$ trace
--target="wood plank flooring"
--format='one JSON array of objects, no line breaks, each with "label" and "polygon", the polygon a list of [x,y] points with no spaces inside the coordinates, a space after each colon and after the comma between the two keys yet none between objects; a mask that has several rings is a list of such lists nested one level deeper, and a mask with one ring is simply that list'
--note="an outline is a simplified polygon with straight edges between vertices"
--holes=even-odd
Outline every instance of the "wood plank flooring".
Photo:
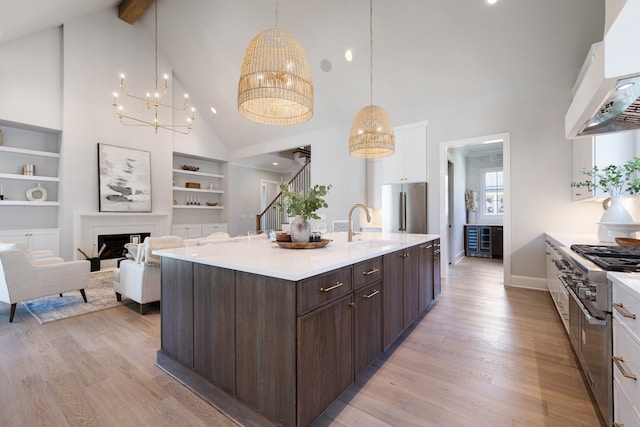
[{"label": "wood plank flooring", "polygon": [[[492,260],[465,259],[452,269],[437,304],[357,380],[315,423],[319,426],[594,426],[600,425],[577,367],[566,335],[548,293],[502,287],[502,268]],[[135,304],[41,325],[19,304],[13,324],[8,323],[9,305],[0,304],[0,426],[231,426],[236,425],[154,365],[160,342],[160,315],[157,307],[151,306],[149,315],[141,316]]]}]

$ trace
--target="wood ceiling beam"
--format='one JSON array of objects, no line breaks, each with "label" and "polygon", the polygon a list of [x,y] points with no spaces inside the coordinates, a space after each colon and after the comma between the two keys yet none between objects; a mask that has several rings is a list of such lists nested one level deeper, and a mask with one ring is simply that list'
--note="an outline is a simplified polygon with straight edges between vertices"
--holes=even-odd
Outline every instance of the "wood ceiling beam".
[{"label": "wood ceiling beam", "polygon": [[120,19],[132,25],[139,19],[142,17],[145,12],[156,0],[122,0],[119,6],[119,11],[118,15]]}]

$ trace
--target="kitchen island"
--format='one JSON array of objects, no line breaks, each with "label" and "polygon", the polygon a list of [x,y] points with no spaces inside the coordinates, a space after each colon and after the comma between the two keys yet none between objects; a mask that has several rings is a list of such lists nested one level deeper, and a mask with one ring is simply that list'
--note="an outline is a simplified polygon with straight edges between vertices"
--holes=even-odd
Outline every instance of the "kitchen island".
[{"label": "kitchen island", "polygon": [[353,242],[346,242],[346,233],[334,233],[325,236],[333,241],[326,248],[297,250],[281,248],[262,236],[243,237],[216,244],[155,251],[162,258],[161,345],[157,358],[158,365],[241,425],[267,425],[304,426],[311,424],[354,380],[373,361],[431,304],[440,292],[439,263],[439,235],[364,233],[355,237]]}]

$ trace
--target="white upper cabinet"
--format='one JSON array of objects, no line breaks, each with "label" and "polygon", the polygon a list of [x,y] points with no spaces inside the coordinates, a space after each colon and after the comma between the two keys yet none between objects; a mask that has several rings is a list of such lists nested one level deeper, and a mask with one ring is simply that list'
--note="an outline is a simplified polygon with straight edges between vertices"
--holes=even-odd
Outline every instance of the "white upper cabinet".
[{"label": "white upper cabinet", "polygon": [[[638,151],[636,147],[638,139],[638,131],[634,132],[625,132],[605,134],[589,137],[579,138],[573,140],[573,171],[572,182],[583,181],[590,179],[587,175],[582,174],[581,171],[585,169],[590,170],[596,165],[601,169],[610,165],[622,165],[631,160],[637,155]],[[573,200],[581,200],[591,198],[605,198],[609,196],[600,190],[596,190],[595,194],[584,187],[580,188],[571,187],[573,196]]]},{"label": "white upper cabinet", "polygon": [[428,181],[427,159],[427,122],[420,122],[394,128],[395,138],[395,154],[381,159],[381,171],[375,171],[381,174],[380,184],[414,182],[424,182]]}]

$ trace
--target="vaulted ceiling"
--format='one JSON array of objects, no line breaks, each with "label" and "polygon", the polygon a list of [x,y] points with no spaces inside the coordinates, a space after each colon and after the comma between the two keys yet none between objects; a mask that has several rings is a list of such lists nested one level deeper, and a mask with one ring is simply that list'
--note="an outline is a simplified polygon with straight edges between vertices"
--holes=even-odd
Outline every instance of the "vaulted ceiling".
[{"label": "vaulted ceiling", "polygon": [[[429,112],[459,99],[459,109],[450,111],[454,122],[472,113],[464,110],[465,96],[489,97],[499,88],[518,92],[523,85],[539,84],[553,77],[557,68],[579,70],[591,43],[596,42],[591,35],[600,33],[604,20],[604,2],[600,0],[501,0],[491,7],[483,0],[374,0],[373,45],[373,102],[387,110],[394,126],[429,119]],[[314,117],[305,124],[289,127],[271,127],[250,122],[237,112],[237,86],[243,55],[251,39],[261,31],[275,25],[274,1],[266,0],[158,0],[158,49],[174,67],[174,73],[198,109],[198,119],[206,120],[230,150],[334,126],[349,126],[358,110],[369,103],[369,2],[365,0],[279,0],[279,26],[293,34],[306,50],[312,69],[315,97]],[[115,14],[122,0],[0,0],[0,42],[59,25],[67,21],[102,9],[113,8]],[[136,23],[151,37],[154,31],[153,14],[148,12]],[[353,50],[354,60],[347,63],[343,54],[348,47]],[[582,24],[567,31],[568,25],[576,19]],[[209,110],[212,106],[218,111],[215,115]],[[133,0],[144,4],[149,0]]]}]

